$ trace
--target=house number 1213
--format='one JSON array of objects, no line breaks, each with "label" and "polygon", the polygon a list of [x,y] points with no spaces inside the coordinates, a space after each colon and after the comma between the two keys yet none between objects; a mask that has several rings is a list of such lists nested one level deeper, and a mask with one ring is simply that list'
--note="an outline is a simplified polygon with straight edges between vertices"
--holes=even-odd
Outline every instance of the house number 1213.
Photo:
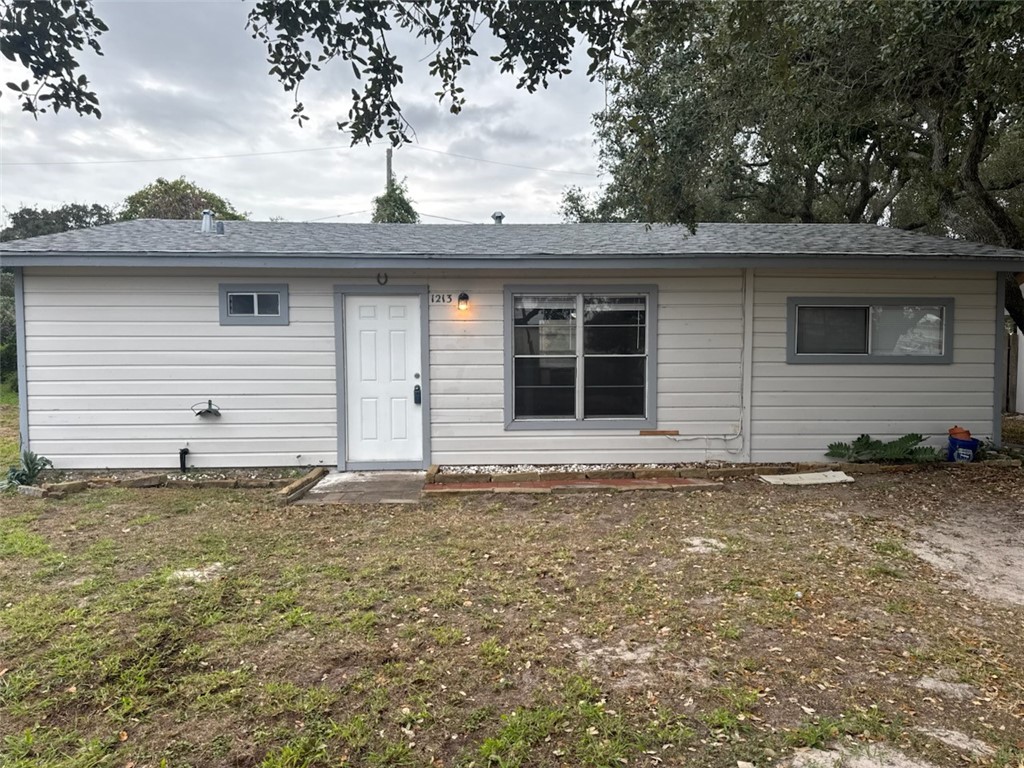
[{"label": "house number 1213", "polygon": [[430,304],[448,304],[453,303],[453,294],[448,293],[444,294],[440,293],[430,293]]}]

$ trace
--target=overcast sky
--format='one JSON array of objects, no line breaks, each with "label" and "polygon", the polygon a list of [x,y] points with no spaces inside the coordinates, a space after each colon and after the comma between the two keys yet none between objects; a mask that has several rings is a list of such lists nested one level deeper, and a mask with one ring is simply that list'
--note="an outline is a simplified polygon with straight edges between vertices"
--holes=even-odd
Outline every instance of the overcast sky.
[{"label": "overcast sky", "polygon": [[[97,12],[111,29],[100,38],[104,57],[81,53],[80,61],[100,99],[102,120],[63,113],[31,118],[8,92],[0,99],[0,205],[11,211],[25,205],[52,207],[67,202],[114,204],[155,179],[183,176],[224,197],[252,218],[368,222],[371,198],[383,191],[386,142],[349,148],[349,138],[335,126],[348,115],[345,97],[355,84],[349,66],[343,63],[308,78],[300,93],[310,119],[301,129],[290,117],[293,100],[267,72],[264,49],[244,28],[250,4],[232,0],[205,2],[118,2],[97,0]],[[406,179],[414,205],[426,223],[445,223],[441,217],[488,224],[493,210],[504,211],[508,223],[555,222],[562,189],[573,183],[591,190],[599,184],[590,115],[605,104],[602,85],[587,80],[585,58],[575,58],[572,75],[533,95],[515,89],[515,77],[500,74],[485,54],[463,73],[468,105],[458,117],[432,95],[438,88],[426,74],[427,47],[395,34],[393,48],[400,53],[408,76],[397,96],[416,133],[416,143],[395,149],[395,176]],[[2,82],[22,79],[3,58]],[[257,156],[194,160],[181,158],[248,154]],[[496,163],[532,166],[549,172],[507,167]]]}]

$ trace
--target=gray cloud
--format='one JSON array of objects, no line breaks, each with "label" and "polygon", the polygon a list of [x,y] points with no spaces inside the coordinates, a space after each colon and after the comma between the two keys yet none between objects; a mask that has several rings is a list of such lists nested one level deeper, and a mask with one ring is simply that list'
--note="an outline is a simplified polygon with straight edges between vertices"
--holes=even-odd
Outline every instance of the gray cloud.
[{"label": "gray cloud", "polygon": [[[343,65],[311,75],[300,92],[312,120],[301,129],[289,117],[294,99],[268,73],[263,50],[244,29],[247,6],[241,3],[100,3],[97,8],[112,30],[103,39],[105,57],[81,56],[82,64],[101,97],[102,121],[71,114],[45,115],[36,121],[19,111],[11,98],[0,99],[3,162],[41,163],[57,161],[136,160],[261,153],[348,145],[349,137],[336,129],[336,122],[345,118],[352,76]],[[0,204],[10,209],[24,204],[55,205],[72,201],[114,203],[156,178],[184,176],[216,192],[259,219],[277,215],[297,221],[369,209],[371,199],[383,189],[385,143],[335,150],[221,159],[84,165],[7,165],[0,180]],[[531,95],[515,88],[515,77],[499,74],[481,44],[481,56],[463,75],[469,104],[457,117],[433,96],[438,87],[426,74],[425,49],[419,42],[394,34],[394,47],[406,65],[407,79],[398,94],[421,147],[508,163],[595,173],[596,158],[591,139],[590,114],[603,105],[603,90],[578,73],[552,84],[550,90]],[[504,207],[510,221],[554,221],[561,190],[571,182],[594,188],[597,180],[498,166],[407,147],[395,151],[395,174],[406,179],[418,211],[440,216],[486,222],[493,207]],[[337,219],[365,222],[367,214]]]}]

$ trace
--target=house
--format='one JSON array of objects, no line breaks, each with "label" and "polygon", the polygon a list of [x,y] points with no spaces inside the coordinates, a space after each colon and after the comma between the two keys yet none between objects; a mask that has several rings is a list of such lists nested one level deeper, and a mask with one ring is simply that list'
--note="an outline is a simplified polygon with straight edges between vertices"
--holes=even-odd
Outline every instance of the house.
[{"label": "house", "polygon": [[2,264],[15,269],[23,444],[63,468],[175,467],[185,447],[192,467],[324,465],[346,468],[418,468],[433,464],[673,463],[711,460],[775,462],[821,459],[828,443],[866,433],[884,439],[916,431],[940,440],[954,423],[999,440],[1003,273],[1024,271],[1024,252],[867,225],[703,224],[693,236],[683,227],[620,224],[436,226],[234,222],[140,220],[2,244]]}]

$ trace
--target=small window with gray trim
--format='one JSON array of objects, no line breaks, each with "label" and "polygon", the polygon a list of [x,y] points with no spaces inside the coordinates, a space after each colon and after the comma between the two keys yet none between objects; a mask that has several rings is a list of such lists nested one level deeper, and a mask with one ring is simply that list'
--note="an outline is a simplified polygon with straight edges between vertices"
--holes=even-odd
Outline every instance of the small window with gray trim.
[{"label": "small window with gray trim", "polygon": [[594,288],[586,291],[566,286],[543,289],[527,287],[506,287],[506,427],[512,429],[544,429],[634,427],[653,425],[656,396],[655,366],[649,340],[655,338],[656,290],[650,286]]},{"label": "small window with gray trim", "polygon": [[219,284],[220,325],[287,325],[289,321],[288,284]]},{"label": "small window with gray trim", "polygon": [[793,364],[835,363],[904,364],[947,364],[953,362],[953,318],[954,300],[950,298],[916,297],[881,298],[821,297],[792,297],[787,300],[787,362]]}]

